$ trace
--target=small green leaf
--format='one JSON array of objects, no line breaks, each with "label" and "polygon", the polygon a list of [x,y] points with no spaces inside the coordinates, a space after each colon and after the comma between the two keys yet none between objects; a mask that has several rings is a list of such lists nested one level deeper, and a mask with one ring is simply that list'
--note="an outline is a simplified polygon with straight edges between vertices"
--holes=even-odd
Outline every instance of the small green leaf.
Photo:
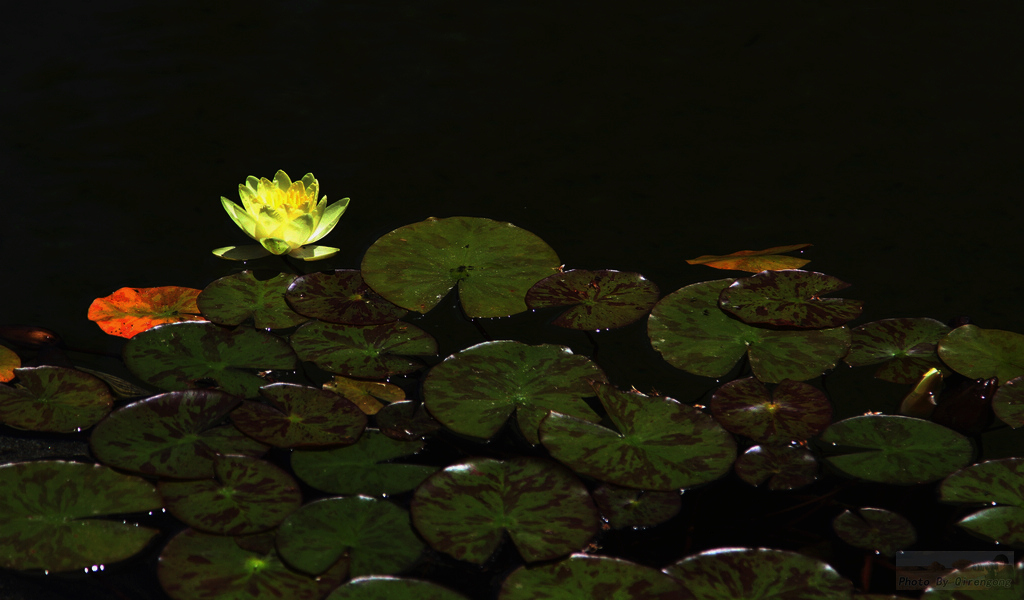
[{"label": "small green leaf", "polygon": [[199,310],[205,317],[218,324],[236,326],[250,318],[254,319],[254,326],[259,329],[276,329],[292,327],[307,320],[304,316],[293,311],[285,301],[284,294],[290,284],[297,278],[293,275],[280,274],[270,279],[261,281],[255,278],[252,271],[246,271],[221,278],[208,285],[199,295],[196,301]]},{"label": "small green leaf", "polygon": [[403,356],[434,356],[437,352],[437,344],[434,338],[418,327],[399,321],[378,325],[361,326],[332,324],[315,321],[300,327],[291,337],[291,345],[302,360],[314,362],[319,367],[331,373],[353,377],[380,378],[412,372],[421,367],[420,363],[408,359]]},{"label": "small green leaf", "polygon": [[992,407],[995,414],[998,418],[1013,428],[1024,426],[1024,377],[1017,377],[1006,382],[998,388],[992,399]]},{"label": "small green leaf", "polygon": [[785,490],[794,489],[808,485],[817,478],[818,460],[802,446],[789,444],[783,445],[765,445],[752,446],[737,458],[734,469],[740,478],[751,485],[757,486],[768,480],[768,488],[772,490]]},{"label": "small green leaf", "polygon": [[359,270],[336,270],[328,273],[312,273],[297,278],[289,287],[285,297],[291,307],[300,314],[326,322],[353,325],[364,325],[381,324],[395,321],[407,314],[407,310],[390,303],[364,283]]},{"label": "small green leaf", "polygon": [[940,489],[940,499],[945,502],[974,503],[997,506],[985,508],[962,519],[957,525],[971,532],[1001,544],[1018,545],[1024,544],[1024,458],[1008,458],[983,462],[966,467],[948,476],[943,482]]},{"label": "small green leaf", "polygon": [[786,380],[780,382],[770,394],[761,382],[752,377],[730,382],[722,386],[713,394],[710,406],[715,419],[729,431],[752,438],[755,442],[788,442],[792,440],[805,440],[817,434],[830,424],[832,415],[831,404],[823,392],[808,384]]},{"label": "small green leaf", "polygon": [[329,391],[293,384],[277,383],[260,388],[259,393],[268,403],[246,401],[231,413],[231,420],[240,431],[263,443],[278,447],[322,446],[354,443],[366,426],[367,417],[359,408],[341,396]]},{"label": "small green leaf", "polygon": [[894,512],[876,508],[859,508],[856,514],[847,509],[833,520],[833,528],[837,535],[846,542],[858,548],[875,551],[890,557],[897,551],[913,545],[916,540],[916,531],[908,519]]},{"label": "small green leaf", "polygon": [[526,295],[526,302],[530,309],[558,306],[571,306],[568,310],[557,317],[552,323],[557,326],[582,330],[597,330],[621,327],[636,321],[648,313],[658,300],[659,294],[658,287],[638,273],[622,272],[610,270],[589,271],[585,270],[572,270],[551,275],[535,284]]},{"label": "small green leaf", "polygon": [[942,368],[942,363],[938,360],[937,347],[938,341],[951,329],[944,324],[931,318],[893,318],[867,323],[852,330],[850,351],[842,360],[853,367],[882,363],[874,376],[889,382],[905,384],[914,383],[930,368]]},{"label": "small green leaf", "polygon": [[959,373],[971,379],[986,379],[997,376],[1000,384],[1017,377],[1024,376],[1024,335],[1016,333],[991,329],[983,329],[973,325],[964,325],[948,333],[939,343],[938,353],[943,362]]},{"label": "small green leaf", "polygon": [[682,504],[679,492],[664,492],[640,490],[607,484],[603,484],[592,492],[592,496],[601,513],[613,528],[636,527],[648,527],[668,521],[680,511]]},{"label": "small green leaf", "polygon": [[98,378],[75,369],[52,366],[41,366],[15,369],[21,386],[0,385],[0,422],[15,428],[39,431],[72,432],[88,428],[107,415],[113,404],[113,399],[106,384]]}]

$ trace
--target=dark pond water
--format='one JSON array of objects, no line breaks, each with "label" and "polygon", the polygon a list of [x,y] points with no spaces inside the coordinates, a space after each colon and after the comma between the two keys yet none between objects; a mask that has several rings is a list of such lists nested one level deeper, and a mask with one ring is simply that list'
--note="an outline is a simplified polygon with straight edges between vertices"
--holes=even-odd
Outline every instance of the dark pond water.
[{"label": "dark pond water", "polygon": [[[249,175],[314,172],[328,198],[352,197],[347,215],[325,242],[343,251],[317,268],[355,268],[367,246],[388,230],[432,216],[471,215],[513,222],[545,238],[568,267],[638,270],[667,292],[723,274],[684,263],[699,255],[810,241],[811,268],[854,284],[840,295],[867,301],[861,323],[891,316],[970,317],[982,327],[1024,332],[1022,115],[1021,4],[1007,1],[965,4],[867,2],[797,6],[646,2],[595,12],[592,3],[417,1],[335,2],[101,2],[32,4],[8,30],[1,128],[5,190],[2,202],[0,323],[42,325],[62,334],[69,346],[117,354],[120,345],[84,317],[91,300],[123,286],[180,285],[201,288],[235,267],[209,254],[214,247],[247,242],[219,205]],[[655,354],[635,354],[614,331],[602,339],[602,364],[617,384],[689,399],[708,385],[668,368]],[[590,350],[584,338],[545,334],[544,340]],[[864,389],[891,403],[903,391],[863,384]]]}]

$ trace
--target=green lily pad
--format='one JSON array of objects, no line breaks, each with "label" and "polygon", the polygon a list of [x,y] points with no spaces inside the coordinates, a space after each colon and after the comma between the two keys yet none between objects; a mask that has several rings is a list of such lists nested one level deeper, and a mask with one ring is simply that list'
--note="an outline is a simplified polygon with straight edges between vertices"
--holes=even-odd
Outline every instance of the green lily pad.
[{"label": "green lily pad", "polygon": [[586,357],[574,355],[567,347],[546,344],[533,346],[514,341],[493,341],[479,344],[456,353],[431,369],[423,384],[424,403],[431,414],[446,427],[458,433],[479,438],[490,438],[498,432],[514,411],[520,430],[530,444],[539,444],[537,431],[540,422],[551,410],[596,423],[600,418],[581,398],[594,395],[589,381],[606,381],[604,373]]},{"label": "green lily pad", "polygon": [[329,391],[293,384],[278,383],[260,388],[259,392],[268,404],[246,401],[231,413],[231,420],[240,431],[263,443],[278,447],[322,446],[354,443],[359,437],[367,423],[367,417],[358,407],[341,396]]},{"label": "green lily pad", "polygon": [[898,514],[887,510],[875,508],[859,508],[856,514],[847,509],[833,520],[833,529],[842,540],[855,547],[878,552],[886,556],[891,556],[897,551],[913,545],[916,540],[916,532],[909,520]]},{"label": "green lily pad", "polygon": [[929,368],[943,368],[937,353],[937,343],[951,328],[936,320],[928,318],[893,318],[867,323],[852,330],[850,351],[842,360],[854,367],[882,363],[875,373],[875,377],[890,382],[904,384],[915,383]]},{"label": "green lily pad", "polygon": [[658,287],[638,273],[609,270],[590,271],[584,270],[571,270],[552,275],[536,283],[527,293],[526,302],[530,309],[564,306],[572,307],[551,322],[557,326],[582,330],[597,330],[621,327],[636,321],[648,313],[660,297]]},{"label": "green lily pad", "polygon": [[218,324],[236,326],[250,318],[254,319],[254,326],[258,329],[276,329],[292,327],[309,319],[294,311],[285,300],[285,292],[296,278],[294,275],[280,274],[270,279],[262,281],[256,279],[252,271],[248,270],[221,278],[208,285],[199,295],[196,301],[198,307],[203,316]]},{"label": "green lily pad", "polygon": [[823,430],[831,423],[832,413],[831,404],[823,392],[808,384],[787,380],[781,381],[770,394],[762,383],[754,377],[728,382],[713,393],[710,407],[715,419],[728,431],[749,437],[758,442],[787,442],[791,440],[806,440]]},{"label": "green lily pad", "polygon": [[772,549],[726,548],[707,551],[681,560],[665,568],[664,572],[681,581],[694,598],[702,600],[772,600],[776,599],[797,600],[851,600],[852,583],[838,574],[831,566],[813,558],[793,552]]},{"label": "green lily pad", "polygon": [[1024,335],[1016,333],[991,329],[983,329],[973,325],[964,325],[949,332],[939,343],[938,352],[939,356],[950,368],[971,379],[986,379],[996,376],[1000,384],[1017,377],[1024,376]]},{"label": "green lily pad", "polygon": [[785,444],[787,445],[760,445],[751,447],[737,458],[734,469],[740,479],[756,487],[768,480],[768,488],[772,490],[790,490],[805,486],[811,483],[817,478],[818,462],[813,454],[800,445]]},{"label": "green lily pad", "polygon": [[424,547],[412,530],[408,512],[387,501],[361,496],[328,498],[307,504],[287,518],[279,529],[277,540],[278,552],[287,563],[301,571],[312,574],[322,573],[348,552],[351,562],[351,573],[353,577],[372,574],[392,574],[407,569],[417,561]]},{"label": "green lily pad", "polygon": [[291,343],[300,359],[313,362],[319,367],[331,373],[355,377],[380,378],[412,372],[419,368],[420,364],[402,356],[434,356],[437,352],[437,341],[422,329],[400,321],[380,325],[362,326],[330,324],[316,321],[300,327],[291,337]]},{"label": "green lily pad", "polygon": [[0,384],[0,422],[15,428],[39,431],[72,432],[88,428],[104,417],[110,410],[113,404],[113,398],[106,384],[98,378],[74,369],[52,366],[41,366],[15,369],[20,384],[19,388]]},{"label": "green lily pad", "polygon": [[975,564],[962,569],[954,570],[944,577],[944,581],[941,587],[927,587],[921,597],[921,600],[1020,600],[1021,590],[1024,586],[1024,562],[1020,562],[1016,565],[993,562]]},{"label": "green lily pad", "polygon": [[375,292],[364,282],[359,270],[337,270],[329,273],[312,273],[297,278],[290,286],[285,297],[287,301],[295,311],[305,316],[332,323],[354,325],[364,325],[381,324],[395,321],[407,314],[406,310],[391,303]]},{"label": "green lily pad", "polygon": [[237,537],[214,535],[186,528],[169,541],[160,555],[158,573],[160,584],[170,597],[176,600],[262,600],[270,597],[279,600],[319,600],[343,581],[347,572],[347,563],[341,560],[319,579],[295,571],[282,562],[271,545],[254,544],[248,538],[266,538],[265,534]]},{"label": "green lily pad", "polygon": [[539,237],[509,223],[474,217],[455,217],[440,219],[432,218],[401,227],[381,237],[366,251],[361,266],[362,277],[369,286],[386,299],[403,308],[424,313],[429,311],[457,285],[464,312],[471,318],[508,316],[527,310],[524,299],[528,290],[538,281],[557,272],[561,262],[556,253]]},{"label": "green lily pad", "polygon": [[123,560],[141,551],[159,531],[121,520],[108,520],[96,518],[105,515],[156,510],[162,506],[162,499],[152,484],[138,477],[121,474],[106,466],[62,461],[38,461],[0,465],[0,530],[0,567],[12,569],[44,569],[48,571],[70,571]]},{"label": "green lily pad", "polygon": [[391,463],[387,461],[413,454],[421,450],[425,444],[421,441],[402,441],[391,439],[374,428],[365,431],[359,441],[350,446],[321,450],[301,450],[291,453],[292,468],[298,477],[314,488],[334,494],[380,496],[405,492],[413,489],[430,475],[437,471],[438,467],[422,465]]},{"label": "green lily pad", "polygon": [[376,416],[376,423],[380,431],[388,437],[398,440],[422,440],[441,429],[441,424],[429,414],[422,402],[403,401],[389,404],[380,410]]},{"label": "green lily pad", "polygon": [[1024,426],[1024,377],[1017,377],[1007,381],[995,391],[992,401],[992,409],[997,417],[1012,428]]},{"label": "green lily pad", "polygon": [[847,419],[833,424],[819,437],[822,442],[847,448],[847,452],[837,456],[830,456],[826,459],[841,471],[850,476],[876,482],[907,485],[939,480],[970,463],[974,451],[968,438],[940,425],[928,421],[907,417],[870,414]]},{"label": "green lily pad", "polygon": [[156,476],[189,479],[211,478],[215,476],[214,459],[219,454],[239,454],[260,457],[266,450],[266,446],[244,435],[231,425],[220,426],[229,412],[241,402],[240,398],[215,390],[190,390],[163,394],[129,404],[113,412],[94,429],[90,438],[92,453],[103,463],[118,468]]},{"label": "green lily pad", "polygon": [[972,514],[959,521],[959,526],[973,533],[1001,544],[1019,545],[1024,544],[1024,458],[1008,458],[983,462],[969,466],[948,476],[942,483],[940,489],[940,500],[948,502],[985,504],[990,506]]},{"label": "green lily pad", "polygon": [[465,596],[431,582],[413,579],[384,576],[369,576],[354,579],[333,591],[325,600],[468,600]]},{"label": "green lily pad", "polygon": [[594,384],[598,395],[618,431],[554,411],[542,422],[540,430],[541,441],[554,457],[579,473],[621,486],[660,491],[676,490],[701,484],[718,478],[728,472],[736,456],[736,444],[731,435],[709,416],[692,407],[669,398],[649,397],[637,392],[621,393],[608,384]]},{"label": "green lily pad", "polygon": [[593,499],[602,514],[612,528],[637,527],[648,527],[668,521],[680,511],[682,504],[679,492],[649,491],[622,487],[609,484],[603,484],[592,492]]},{"label": "green lily pad", "polygon": [[436,550],[475,564],[482,564],[495,552],[506,531],[524,560],[531,562],[555,558],[582,549],[598,530],[599,515],[585,487],[573,473],[551,461],[539,458],[519,457],[507,461],[479,458],[450,466],[427,479],[415,492],[411,507],[413,521],[421,536]]},{"label": "green lily pad", "polygon": [[844,289],[850,285],[834,277],[820,273],[797,270],[767,270],[755,275],[738,279],[720,293],[719,307],[748,324],[756,324],[814,329],[838,327],[860,315],[863,309],[863,301],[819,297],[825,294]]},{"label": "green lily pad", "polygon": [[294,369],[297,364],[295,354],[284,340],[268,333],[244,327],[229,330],[211,323],[186,322],[158,326],[138,334],[129,340],[124,348],[124,361],[128,368],[142,380],[166,390],[181,390],[196,386],[199,381],[209,379],[229,393],[245,397],[254,397],[259,387],[268,383],[257,375],[258,371],[272,369]]},{"label": "green lily pad", "polygon": [[615,558],[575,554],[566,559],[552,564],[521,567],[508,576],[502,584],[498,600],[578,600],[584,598],[622,600],[690,600],[691,596],[687,596],[682,585],[671,577],[650,567]]},{"label": "green lily pad", "polygon": [[723,279],[686,286],[661,299],[654,307],[648,320],[648,336],[654,349],[673,367],[698,375],[719,378],[729,373],[744,353],[748,354],[752,371],[759,380],[769,383],[777,383],[785,379],[804,381],[817,376],[834,367],[847,352],[850,341],[849,331],[844,327],[816,330],[792,331],[775,330],[753,327],[731,317],[718,307],[718,296],[734,279]]},{"label": "green lily pad", "polygon": [[172,514],[195,529],[222,535],[241,535],[265,531],[276,527],[290,514],[299,508],[302,502],[302,495],[294,479],[284,471],[270,463],[249,456],[216,456],[214,460],[215,479],[192,481],[160,481],[158,488]]}]

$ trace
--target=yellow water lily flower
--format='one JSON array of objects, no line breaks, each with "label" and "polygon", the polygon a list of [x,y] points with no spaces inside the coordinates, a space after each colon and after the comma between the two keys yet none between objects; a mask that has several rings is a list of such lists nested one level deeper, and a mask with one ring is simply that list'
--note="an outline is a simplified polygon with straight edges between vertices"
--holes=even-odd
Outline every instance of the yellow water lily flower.
[{"label": "yellow water lily flower", "polygon": [[242,207],[222,196],[222,204],[233,221],[248,235],[259,242],[261,246],[223,247],[213,251],[214,255],[233,260],[248,260],[269,255],[286,255],[303,260],[320,260],[335,255],[340,249],[312,244],[329,233],[336,225],[348,206],[349,198],[345,198],[327,207],[326,195],[317,202],[318,182],[310,172],[299,181],[293,182],[283,170],[279,170],[271,180],[249,176],[244,184],[239,185]]}]

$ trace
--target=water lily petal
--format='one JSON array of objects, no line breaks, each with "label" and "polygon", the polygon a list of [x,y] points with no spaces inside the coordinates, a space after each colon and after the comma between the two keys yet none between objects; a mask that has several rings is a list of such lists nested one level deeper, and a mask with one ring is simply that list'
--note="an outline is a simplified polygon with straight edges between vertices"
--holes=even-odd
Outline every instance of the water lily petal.
[{"label": "water lily petal", "polygon": [[256,222],[254,218],[237,204],[221,196],[222,204],[229,216],[246,234],[255,239]]},{"label": "water lily petal", "polygon": [[311,243],[318,241],[328,234],[336,225],[347,208],[350,198],[344,198],[327,207],[322,216],[318,225],[306,242]]},{"label": "water lily petal", "polygon": [[288,242],[282,239],[276,238],[264,238],[259,241],[266,250],[275,255],[279,255],[289,253],[292,249]]},{"label": "water lily petal", "polygon": [[315,245],[308,245],[291,251],[289,254],[291,257],[307,261],[314,261],[328,258],[338,253],[340,249],[331,247]]},{"label": "water lily petal", "polygon": [[317,197],[319,190],[318,182],[312,173],[307,173],[302,177],[302,181],[310,197],[315,201]]},{"label": "water lily petal", "polygon": [[294,249],[302,245],[307,241],[317,224],[313,215],[307,213],[299,216],[287,223],[284,229],[284,239],[288,240]]},{"label": "water lily petal", "polygon": [[287,221],[286,215],[276,209],[266,206],[261,206],[260,211],[255,221],[255,235],[253,236],[257,241],[261,241],[265,238],[278,236],[282,227]]},{"label": "water lily petal", "polygon": [[249,245],[240,247],[232,246],[223,247],[213,250],[214,254],[225,259],[242,261],[255,259],[270,255],[266,249],[258,245]]},{"label": "water lily petal", "polygon": [[292,182],[288,175],[282,170],[278,170],[275,175],[273,182],[279,189],[283,190],[287,190],[292,184]]}]

